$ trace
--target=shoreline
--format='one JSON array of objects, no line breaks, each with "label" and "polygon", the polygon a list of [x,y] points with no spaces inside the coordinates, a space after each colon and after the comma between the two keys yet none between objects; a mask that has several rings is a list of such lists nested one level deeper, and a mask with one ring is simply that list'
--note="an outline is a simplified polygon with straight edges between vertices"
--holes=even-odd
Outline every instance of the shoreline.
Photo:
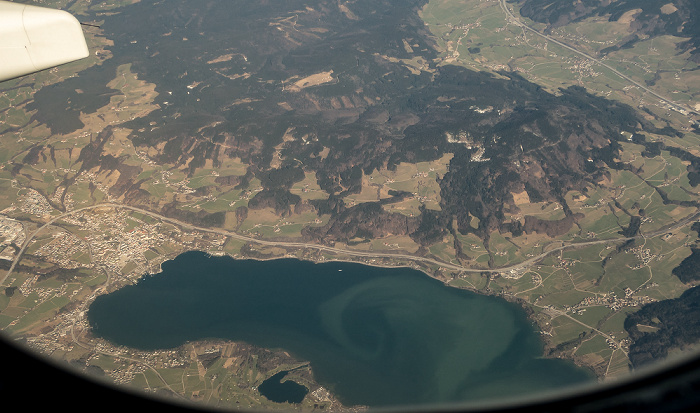
[{"label": "shoreline", "polygon": [[[289,254],[277,256],[260,258],[261,257],[234,257],[230,254],[213,254],[209,251],[194,248],[184,250],[177,254],[172,254],[176,257],[186,254],[195,252],[202,255],[206,259],[219,257],[234,260],[242,260],[263,262],[290,259],[300,261],[304,261],[315,264],[334,263],[339,263],[358,264],[390,269],[405,268],[421,272],[420,277],[426,276],[433,280],[438,281],[445,286],[464,290],[464,288],[454,287],[431,275],[427,271],[400,265],[395,265],[385,264],[373,265],[348,259],[334,260],[317,260],[303,259]],[[229,344],[236,344],[243,343],[248,346],[257,348],[264,351],[279,352],[288,352],[289,350],[283,348],[261,347],[245,342],[231,340],[213,339],[205,339],[189,341],[180,345],[174,349],[178,351],[190,351],[193,346],[200,347],[208,342],[219,341]],[[510,304],[516,304],[518,308],[512,307],[514,311],[518,312],[522,309],[526,314],[521,313],[523,321],[527,320],[527,324],[532,326],[536,325],[535,321],[532,317],[532,311],[527,311],[523,304],[522,300],[509,300],[502,297]],[[163,273],[162,265],[166,261],[173,261],[174,258],[165,258],[158,266],[161,271],[157,273],[149,273],[144,275],[144,277],[153,277]],[[309,365],[314,386],[325,387],[323,383],[316,381],[313,373],[314,365]],[[467,291],[470,293],[485,296],[496,297],[500,295],[474,291]],[[310,361],[291,353],[292,358],[300,362],[310,363]],[[102,341],[103,339],[93,336],[89,328],[85,331],[88,337]],[[359,408],[356,406],[343,406],[343,408],[352,410]],[[160,350],[151,351],[137,350],[146,353],[158,353]],[[533,328],[532,333],[540,337],[536,328]],[[274,373],[275,369],[268,371],[267,377]],[[331,394],[337,402],[337,397],[331,393]],[[540,353],[543,357],[547,354]],[[312,385],[311,389],[313,392],[314,388]],[[543,345],[547,344],[542,340]]]},{"label": "shoreline", "polygon": [[[226,256],[233,259],[244,259],[264,261],[288,258],[304,260],[316,263],[343,262],[360,264],[383,268],[410,268],[421,272],[430,278],[437,280],[449,287],[473,292],[480,295],[497,296],[511,302],[516,302],[525,311],[529,320],[540,330],[544,329],[537,318],[532,316],[535,312],[526,301],[506,294],[490,292],[471,287],[462,287],[451,285],[450,281],[456,277],[441,277],[428,268],[432,264],[454,275],[467,271],[482,273],[500,274],[510,268],[523,267],[524,263],[515,264],[501,269],[483,269],[467,268],[453,264],[440,262],[428,257],[414,256],[407,253],[391,253],[347,250],[324,245],[309,244],[295,240],[264,240],[238,234],[222,229],[201,228],[140,208],[115,203],[101,203],[73,210],[52,218],[43,224],[36,223],[39,227],[25,239],[23,246],[11,262],[11,267],[3,278],[3,282],[10,276],[14,268],[19,262],[31,240],[40,232],[61,219],[86,210],[104,208],[117,210],[122,209],[144,214],[179,227],[185,231],[198,231],[211,233],[252,244],[285,249],[286,254],[267,256],[249,256],[242,254],[232,254],[224,251],[204,250],[195,247],[188,248],[149,260],[144,274],[139,275],[136,281],[144,276],[161,274],[163,263],[189,251],[201,251],[213,256]],[[325,251],[338,256],[331,259],[320,259],[312,257],[300,257],[293,253],[306,251],[321,252]],[[128,284],[121,282],[105,286],[102,294],[114,291],[113,287],[119,289]],[[575,248],[579,246],[574,244],[547,251],[544,255],[549,255],[561,249]],[[550,341],[541,334],[546,350],[553,348]],[[407,260],[415,265],[407,264],[390,263],[396,260]],[[602,242],[623,242],[624,239],[602,240]],[[129,276],[125,276],[124,281],[135,282]],[[543,258],[537,256],[537,261],[527,260],[536,262]],[[371,262],[373,260],[390,262]],[[576,361],[575,357],[566,359]]]},{"label": "shoreline", "polygon": [[[263,252],[263,256],[249,256],[223,251],[223,244],[216,250],[183,245],[182,249],[147,260],[143,273],[136,278],[127,274],[120,277],[119,282],[113,283],[109,276],[105,284],[95,292],[95,296],[81,302],[75,302],[87,311],[90,302],[99,295],[106,294],[138,281],[141,277],[162,274],[162,264],[186,252],[197,251],[213,256],[224,256],[237,260],[248,260],[265,261],[291,258],[315,263],[342,262],[367,265],[382,268],[408,268],[419,271],[428,277],[438,281],[449,287],[468,291],[480,295],[500,297],[509,302],[517,304],[524,312],[528,320],[539,335],[543,348],[542,357],[564,359],[593,372],[598,381],[604,381],[604,374],[595,366],[579,357],[568,357],[560,352],[555,353],[556,348],[551,339],[541,332],[546,331],[544,321],[538,317],[536,309],[525,300],[512,295],[464,286],[454,286],[449,282],[462,271],[454,269],[457,265],[451,264],[452,269],[443,267],[440,262],[428,257],[413,256],[403,253],[396,254],[364,251],[355,252],[329,246],[308,244],[294,240],[263,240],[240,235],[221,229],[201,228],[139,208],[118,204],[98,204],[73,210],[52,218],[43,223],[35,223],[37,229],[28,235],[22,247],[11,262],[11,268],[2,280],[6,280],[20,260],[30,242],[39,232],[64,218],[89,209],[104,208],[113,212],[121,209],[148,215],[162,222],[172,224],[189,233],[202,232],[222,236],[229,240],[238,240],[250,244],[255,244],[285,250],[282,254],[267,254]],[[692,221],[698,215],[693,213],[690,217],[670,225],[678,228]],[[503,269],[472,269],[473,272],[496,274],[502,273]],[[575,244],[548,251],[545,256],[561,250],[579,247]],[[329,259],[320,259],[319,255],[325,252],[335,256]],[[79,333],[88,335],[83,338],[95,338],[87,328]],[[600,242],[623,242],[623,239],[597,241]],[[86,319],[85,315],[76,320],[76,324]],[[510,267],[522,267],[523,262]],[[542,258],[531,260],[534,264]],[[400,259],[409,263],[397,263]],[[438,267],[431,270],[431,264]],[[111,356],[120,357],[117,353]],[[81,345],[76,339],[75,344]],[[307,255],[303,252],[313,252]]]}]

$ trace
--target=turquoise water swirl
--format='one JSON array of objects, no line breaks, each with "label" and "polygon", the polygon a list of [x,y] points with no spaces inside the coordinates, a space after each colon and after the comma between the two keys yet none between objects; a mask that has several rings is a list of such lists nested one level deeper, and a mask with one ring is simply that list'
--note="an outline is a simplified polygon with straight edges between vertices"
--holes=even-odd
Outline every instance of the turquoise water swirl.
[{"label": "turquoise water swirl", "polygon": [[331,390],[346,405],[378,406],[472,401],[537,393],[591,380],[592,374],[566,361],[542,359],[542,343],[522,309],[497,297],[490,297],[448,287],[418,271],[405,268],[381,268],[352,263],[314,263],[292,259],[266,261],[236,260],[226,257],[212,257],[200,252],[190,252],[164,263],[160,274],[145,277],[136,284],[97,298],[87,313],[94,334],[117,344],[144,350],[172,348],[190,341],[213,338],[241,341],[266,348],[282,348],[310,362],[317,381]]}]

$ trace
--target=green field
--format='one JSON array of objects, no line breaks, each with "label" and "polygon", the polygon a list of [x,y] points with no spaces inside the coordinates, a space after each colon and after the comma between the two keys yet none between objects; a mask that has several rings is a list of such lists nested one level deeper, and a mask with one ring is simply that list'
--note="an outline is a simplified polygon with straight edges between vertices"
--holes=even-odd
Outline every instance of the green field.
[{"label": "green field", "polygon": [[[576,85],[584,86],[593,93],[619,100],[633,106],[643,105],[660,118],[670,120],[679,128],[685,127],[686,119],[678,113],[674,114],[643,91],[609,69],[565,48],[507,22],[505,14],[496,0],[482,1],[430,0],[420,14],[434,35],[442,53],[438,61],[442,64],[457,64],[476,70],[495,72],[502,70],[515,71],[556,94],[560,88]],[[698,64],[691,59],[689,52],[679,52],[677,45],[686,39],[670,36],[659,36],[637,42],[632,48],[622,48],[605,55],[605,63],[642,84],[660,76],[649,87],[661,95],[680,103],[697,104],[695,98],[700,92]],[[622,40],[630,31],[630,21],[610,22],[606,15],[553,28],[548,32],[550,36],[592,56],[597,56],[600,50]],[[508,6],[520,20],[542,33],[546,26],[520,16],[517,5],[509,2]]]}]

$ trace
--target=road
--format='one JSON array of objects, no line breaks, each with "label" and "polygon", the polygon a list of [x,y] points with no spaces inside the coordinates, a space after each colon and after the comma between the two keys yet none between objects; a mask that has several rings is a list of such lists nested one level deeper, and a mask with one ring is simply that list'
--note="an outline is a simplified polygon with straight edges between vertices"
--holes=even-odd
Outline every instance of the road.
[{"label": "road", "polygon": [[525,270],[547,256],[568,249],[585,247],[594,245],[611,244],[642,238],[653,238],[689,224],[700,218],[700,212],[679,221],[666,228],[654,232],[631,237],[592,240],[580,242],[564,243],[557,247],[530,258],[520,263],[504,267],[488,269],[466,267],[426,257],[412,255],[350,250],[310,243],[262,240],[221,229],[200,227],[155,213],[141,208],[115,203],[101,203],[72,210],[52,218],[28,236],[17,254],[5,276],[0,281],[0,285],[4,285],[5,282],[12,273],[32,239],[40,232],[57,221],[87,210],[107,207],[125,209],[141,213],[178,226],[182,228],[221,235],[235,239],[267,246],[272,246],[289,248],[312,249],[359,257],[374,258],[386,258],[419,262],[436,265],[446,269],[464,272],[478,273],[485,272],[509,272],[515,270]]},{"label": "road", "polygon": [[526,24],[513,14],[511,10],[507,7],[506,0],[499,0],[500,7],[504,12],[508,21],[520,27],[524,30],[534,34],[588,59],[603,67],[608,69],[623,79],[657,98],[664,103],[682,113],[684,112],[699,116],[700,114],[691,108],[677,103],[666,98],[607,64],[601,60],[547,35],[542,33]]}]

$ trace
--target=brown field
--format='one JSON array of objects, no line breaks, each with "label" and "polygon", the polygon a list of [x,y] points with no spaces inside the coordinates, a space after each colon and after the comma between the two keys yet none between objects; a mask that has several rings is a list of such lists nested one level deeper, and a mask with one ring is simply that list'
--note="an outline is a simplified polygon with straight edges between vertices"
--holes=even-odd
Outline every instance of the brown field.
[{"label": "brown field", "polygon": [[289,87],[289,91],[299,91],[305,88],[319,85],[333,81],[334,79],[332,75],[334,70],[329,70],[331,71],[316,73],[318,74],[311,75],[296,81]]}]

